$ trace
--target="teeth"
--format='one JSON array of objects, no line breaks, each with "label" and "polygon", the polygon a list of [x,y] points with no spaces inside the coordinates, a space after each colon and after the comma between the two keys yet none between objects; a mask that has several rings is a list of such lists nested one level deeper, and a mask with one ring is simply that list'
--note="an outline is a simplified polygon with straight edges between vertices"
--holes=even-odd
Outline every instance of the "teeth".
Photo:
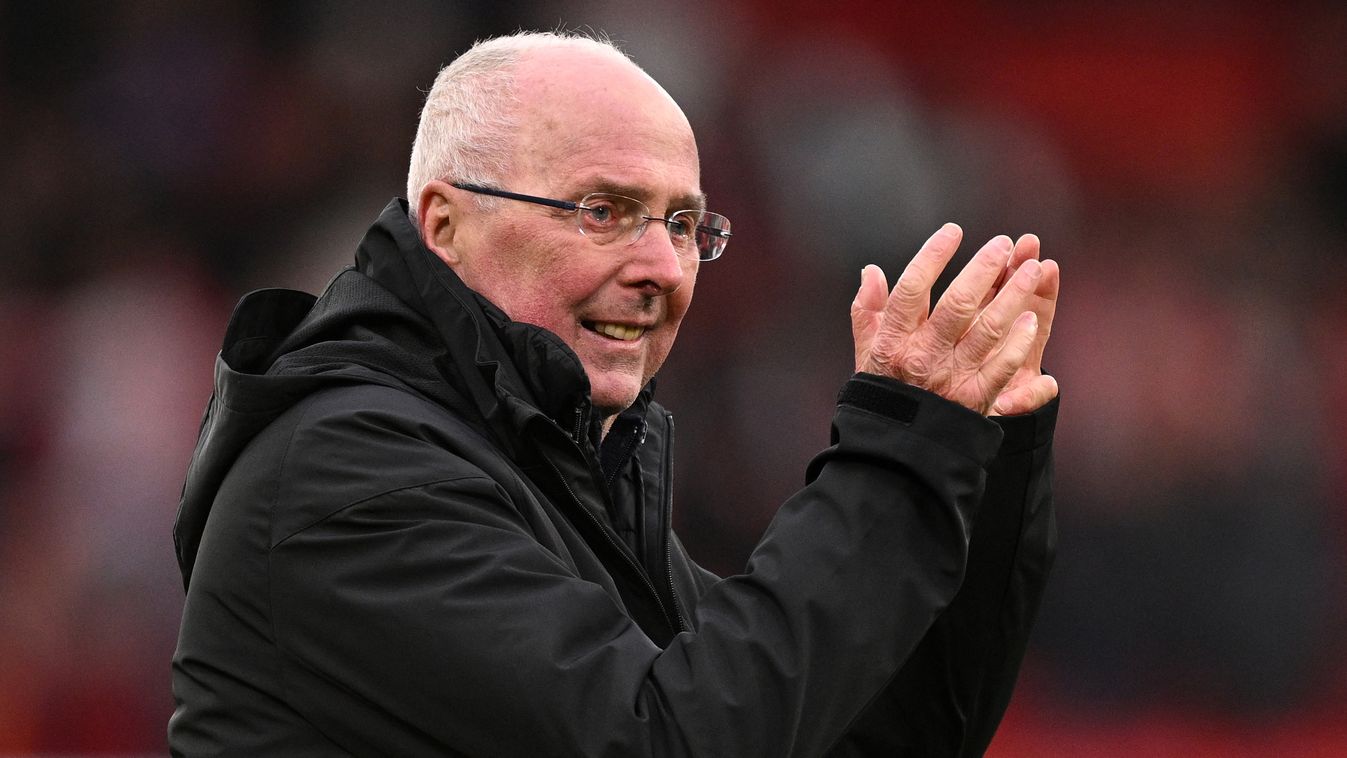
[{"label": "teeth", "polygon": [[639,327],[607,323],[598,323],[596,322],[593,327],[595,331],[615,339],[626,341],[634,340],[641,336],[645,330]]}]

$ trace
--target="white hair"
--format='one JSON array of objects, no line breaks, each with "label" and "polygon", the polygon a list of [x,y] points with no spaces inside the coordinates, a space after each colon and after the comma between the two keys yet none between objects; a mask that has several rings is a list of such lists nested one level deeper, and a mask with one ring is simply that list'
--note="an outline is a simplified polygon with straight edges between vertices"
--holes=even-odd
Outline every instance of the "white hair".
[{"label": "white hair", "polygon": [[[518,126],[514,68],[523,53],[546,47],[568,47],[611,54],[631,63],[630,59],[607,38],[572,32],[524,32],[478,42],[439,72],[423,106],[412,150],[407,183],[407,199],[414,218],[420,192],[431,181],[442,180],[494,185],[511,169]],[[489,204],[495,198],[479,197],[479,202]]]}]

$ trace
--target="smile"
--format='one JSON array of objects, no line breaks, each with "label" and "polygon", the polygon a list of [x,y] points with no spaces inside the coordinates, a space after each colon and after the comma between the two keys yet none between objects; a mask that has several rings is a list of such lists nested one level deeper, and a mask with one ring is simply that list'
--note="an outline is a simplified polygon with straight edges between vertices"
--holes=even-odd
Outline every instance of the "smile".
[{"label": "smile", "polygon": [[611,338],[623,341],[632,341],[637,339],[646,331],[643,327],[601,322],[586,322],[581,323],[585,328]]}]

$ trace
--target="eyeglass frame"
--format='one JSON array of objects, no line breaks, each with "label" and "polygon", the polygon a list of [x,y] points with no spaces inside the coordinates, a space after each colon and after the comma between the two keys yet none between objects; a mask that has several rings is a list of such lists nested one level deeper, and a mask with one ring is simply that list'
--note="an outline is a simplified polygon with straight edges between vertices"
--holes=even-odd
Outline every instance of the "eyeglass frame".
[{"label": "eyeglass frame", "polygon": [[[526,202],[574,212],[592,209],[583,204],[584,199],[595,195],[616,197],[631,201],[649,210],[649,206],[642,201],[614,193],[604,192],[588,193],[578,202],[517,193],[465,182],[452,182],[451,186],[472,193]],[[675,222],[674,217],[681,213],[690,212],[701,214],[711,213],[724,219],[728,223],[729,219],[723,215],[701,209],[691,208],[676,211],[668,217],[646,215],[642,214],[643,223],[635,227],[628,245],[633,244],[641,238],[649,221],[662,221],[667,229],[670,223]],[[732,234],[729,230],[721,230],[698,223],[697,228],[712,236],[725,240],[714,257],[706,258],[697,255],[696,260],[703,262],[717,259],[722,255]],[[584,235],[583,222],[579,222],[577,217],[581,234]]]}]

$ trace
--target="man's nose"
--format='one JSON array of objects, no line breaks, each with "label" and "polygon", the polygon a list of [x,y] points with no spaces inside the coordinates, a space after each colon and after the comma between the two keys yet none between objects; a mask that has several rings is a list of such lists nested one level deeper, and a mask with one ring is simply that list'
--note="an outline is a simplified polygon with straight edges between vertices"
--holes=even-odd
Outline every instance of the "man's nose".
[{"label": "man's nose", "polygon": [[646,227],[638,238],[627,247],[628,261],[625,278],[631,284],[653,290],[647,294],[670,294],[681,286],[691,266],[695,266],[697,262],[680,256],[673,243],[664,220],[656,218],[646,221]]}]

